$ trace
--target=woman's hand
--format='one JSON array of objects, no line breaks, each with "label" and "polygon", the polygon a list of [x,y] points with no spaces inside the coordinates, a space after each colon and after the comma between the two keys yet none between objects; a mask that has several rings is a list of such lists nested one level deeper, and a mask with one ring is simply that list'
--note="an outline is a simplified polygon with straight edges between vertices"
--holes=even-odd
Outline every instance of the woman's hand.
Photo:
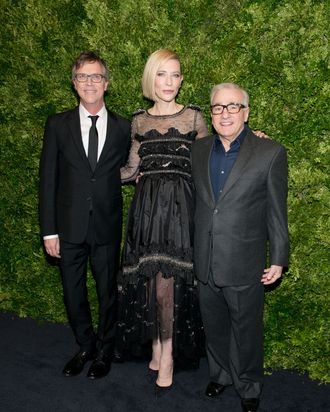
[{"label": "woman's hand", "polygon": [[269,136],[263,132],[259,130],[255,130],[257,131],[253,131],[253,132],[257,137],[262,138],[269,138]]}]

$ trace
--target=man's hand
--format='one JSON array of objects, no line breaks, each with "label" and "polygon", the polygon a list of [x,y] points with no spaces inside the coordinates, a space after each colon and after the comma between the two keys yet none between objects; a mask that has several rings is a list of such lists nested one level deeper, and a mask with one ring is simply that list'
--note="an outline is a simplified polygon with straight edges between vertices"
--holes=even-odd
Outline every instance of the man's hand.
[{"label": "man's hand", "polygon": [[264,285],[269,285],[273,283],[279,279],[282,275],[283,266],[271,265],[271,267],[265,269],[261,281]]},{"label": "man's hand", "polygon": [[57,237],[58,238],[44,239],[44,246],[46,251],[50,256],[60,258],[60,247],[59,238]]}]

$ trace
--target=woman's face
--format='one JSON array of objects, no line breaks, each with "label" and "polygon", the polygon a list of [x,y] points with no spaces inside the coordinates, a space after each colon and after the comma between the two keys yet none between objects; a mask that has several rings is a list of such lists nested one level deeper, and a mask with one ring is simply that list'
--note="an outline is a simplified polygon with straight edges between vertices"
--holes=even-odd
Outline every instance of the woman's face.
[{"label": "woman's face", "polygon": [[169,102],[174,101],[182,84],[183,77],[181,74],[179,61],[175,59],[170,59],[162,65],[159,68],[156,74],[154,87],[155,95],[155,101],[160,101]]}]

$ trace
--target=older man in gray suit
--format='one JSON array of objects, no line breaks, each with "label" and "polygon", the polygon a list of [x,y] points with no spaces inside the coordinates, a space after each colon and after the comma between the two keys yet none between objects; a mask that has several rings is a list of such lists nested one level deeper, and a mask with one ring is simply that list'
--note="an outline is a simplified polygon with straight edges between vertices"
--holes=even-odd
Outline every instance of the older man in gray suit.
[{"label": "older man in gray suit", "polygon": [[218,397],[228,385],[233,384],[240,396],[243,411],[257,411],[263,380],[263,319],[264,285],[270,285],[282,277],[282,270],[288,263],[287,196],[287,160],[285,148],[272,140],[257,138],[246,124],[249,113],[249,98],[247,93],[236,84],[224,83],[215,86],[211,93],[212,124],[217,134],[194,142],[192,153],[192,172],[196,190],[196,197],[194,259],[196,274],[199,281],[199,296],[207,343],[207,353],[210,371],[210,381],[206,389],[206,396]]}]

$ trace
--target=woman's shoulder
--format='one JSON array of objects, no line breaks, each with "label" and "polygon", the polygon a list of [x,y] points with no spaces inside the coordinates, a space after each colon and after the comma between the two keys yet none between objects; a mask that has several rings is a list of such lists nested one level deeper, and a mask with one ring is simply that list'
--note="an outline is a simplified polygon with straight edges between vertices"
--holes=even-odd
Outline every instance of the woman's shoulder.
[{"label": "woman's shoulder", "polygon": [[201,111],[201,109],[198,105],[194,104],[187,104],[186,107],[196,111]]},{"label": "woman's shoulder", "polygon": [[136,110],[133,114],[133,117],[136,116],[146,113],[146,110],[144,109],[140,109]]}]

